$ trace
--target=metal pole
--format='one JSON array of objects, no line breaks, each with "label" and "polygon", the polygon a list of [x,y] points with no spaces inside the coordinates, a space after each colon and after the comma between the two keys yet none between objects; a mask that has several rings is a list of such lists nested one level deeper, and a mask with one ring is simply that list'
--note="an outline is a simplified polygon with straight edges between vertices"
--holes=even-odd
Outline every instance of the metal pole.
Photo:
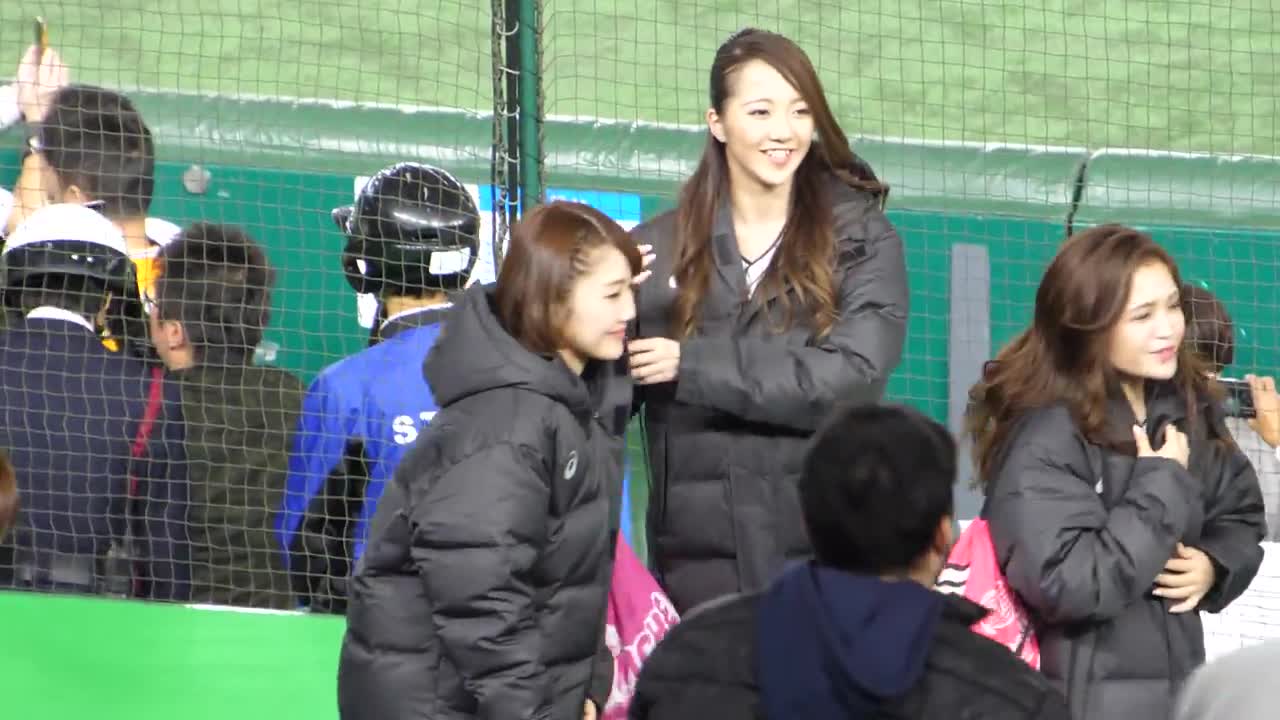
[{"label": "metal pole", "polygon": [[512,0],[519,4],[518,27],[515,36],[518,47],[518,61],[513,68],[518,78],[518,98],[520,186],[521,193],[519,197],[521,212],[527,212],[541,202],[542,196],[539,168],[541,156],[539,120],[541,79],[538,48],[539,38],[539,0]]}]

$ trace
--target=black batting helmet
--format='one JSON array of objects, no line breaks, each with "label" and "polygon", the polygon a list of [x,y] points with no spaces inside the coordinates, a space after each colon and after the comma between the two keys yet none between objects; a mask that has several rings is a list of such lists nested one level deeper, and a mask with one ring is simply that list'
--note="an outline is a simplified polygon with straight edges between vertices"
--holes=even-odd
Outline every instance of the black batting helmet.
[{"label": "black batting helmet", "polygon": [[353,205],[335,209],[331,216],[348,238],[341,261],[347,280],[357,292],[377,294],[418,294],[425,291],[455,291],[464,287],[478,259],[480,216],[472,196],[454,176],[444,170],[422,163],[404,162],[385,168],[368,181]]}]

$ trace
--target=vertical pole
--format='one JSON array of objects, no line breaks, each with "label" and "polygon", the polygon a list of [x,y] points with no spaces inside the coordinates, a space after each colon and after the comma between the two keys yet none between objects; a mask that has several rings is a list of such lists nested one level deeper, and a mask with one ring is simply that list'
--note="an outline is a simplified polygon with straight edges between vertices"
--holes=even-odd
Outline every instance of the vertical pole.
[{"label": "vertical pole", "polygon": [[990,316],[991,275],[988,248],[982,244],[954,243],[950,251],[950,321],[948,351],[948,426],[957,439],[959,454],[955,517],[958,522],[977,518],[985,499],[970,487],[976,474],[972,462],[972,448],[963,431],[968,405],[968,390],[982,377],[983,367],[991,355],[991,327]]},{"label": "vertical pole", "polygon": [[519,216],[522,183],[521,174],[521,79],[522,73],[520,16],[525,0],[500,0],[503,4],[503,71],[504,95],[502,106],[503,121],[505,125],[506,145],[504,152],[505,169],[504,208],[509,228]]},{"label": "vertical pole", "polygon": [[540,0],[492,0],[493,29],[494,103],[494,143],[491,173],[496,196],[494,254],[495,272],[501,263],[507,231],[520,215],[532,209],[542,200],[541,173],[542,166],[541,143],[540,26]]},{"label": "vertical pole", "polygon": [[515,23],[507,11],[516,8],[511,0],[491,0],[491,47],[493,90],[493,141],[491,150],[490,189],[493,217],[491,245],[493,267],[495,278],[501,265],[510,224],[516,217],[512,209],[518,188],[514,117],[516,110],[514,99],[515,84],[507,61]]},{"label": "vertical pole", "polygon": [[541,145],[540,128],[541,92],[541,77],[538,47],[540,30],[540,0],[513,0],[519,4],[518,25],[516,36],[518,47],[518,62],[515,68],[519,86],[518,97],[520,185],[521,193],[519,197],[521,212],[527,212],[541,202],[543,192],[540,181]]}]

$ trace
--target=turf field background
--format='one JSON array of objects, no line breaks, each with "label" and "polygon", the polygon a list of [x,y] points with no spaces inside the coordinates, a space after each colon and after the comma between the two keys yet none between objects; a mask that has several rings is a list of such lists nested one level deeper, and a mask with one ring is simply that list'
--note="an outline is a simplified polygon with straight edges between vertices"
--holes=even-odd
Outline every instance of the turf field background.
[{"label": "turf field background", "polygon": [[[705,104],[706,73],[716,46],[729,32],[748,24],[781,31],[797,39],[814,59],[847,131],[862,134],[950,140],[1276,154],[1275,102],[1280,93],[1280,0],[1237,2],[1062,0],[907,0],[891,3],[874,0],[545,0],[543,10],[546,108],[548,114],[685,123],[698,123]],[[50,20],[52,39],[74,65],[77,79],[120,87],[489,109],[492,95],[489,0],[45,0],[0,2],[0,63],[14,62],[31,37],[29,18],[39,12]]]}]

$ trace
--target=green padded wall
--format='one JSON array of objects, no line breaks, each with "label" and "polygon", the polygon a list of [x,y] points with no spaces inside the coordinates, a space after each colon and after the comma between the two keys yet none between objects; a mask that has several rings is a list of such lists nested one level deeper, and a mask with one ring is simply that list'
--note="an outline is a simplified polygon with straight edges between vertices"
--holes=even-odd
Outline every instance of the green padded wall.
[{"label": "green padded wall", "polygon": [[[1204,282],[1225,299],[1247,337],[1236,367],[1273,372],[1280,364],[1276,326],[1280,175],[1276,161],[1263,158],[1215,159],[1064,150],[1049,152],[1002,146],[906,145],[858,139],[854,144],[891,186],[890,215],[906,242],[911,288],[912,316],[905,360],[890,383],[890,396],[918,405],[940,420],[946,419],[948,254],[952,242],[984,243],[992,260],[992,335],[997,347],[1028,323],[1036,283],[1067,229],[1115,219],[1147,228],[1176,255],[1189,279]],[[277,363],[308,378],[326,364],[363,346],[365,333],[354,320],[352,296],[335,263],[341,239],[328,218],[329,209],[350,200],[354,178],[394,161],[415,158],[446,165],[467,182],[488,182],[490,119],[467,113],[406,113],[390,110],[241,102],[205,97],[138,95],[139,104],[157,135],[161,164],[154,214],[181,223],[198,219],[241,224],[266,245],[281,275],[270,339],[281,345]],[[0,674],[23,692],[9,694],[17,716],[126,718],[225,717],[252,709],[247,718],[336,718],[332,690],[343,621],[334,618],[284,617],[89,599],[65,599],[0,593],[0,616],[6,619],[6,644],[33,652],[0,654]],[[582,125],[550,121],[544,139],[549,187],[637,192],[645,218],[669,207],[678,182],[690,172],[703,142],[701,132],[627,124]],[[191,162],[209,167],[213,181],[204,195],[186,194],[179,179]],[[19,155],[0,151],[0,183],[11,184]],[[645,511],[643,475],[633,480],[635,518]],[[644,473],[637,432],[630,443],[634,471]],[[93,683],[92,693],[64,693],[67,685]],[[0,135],[0,147],[18,147],[17,132]]]},{"label": "green padded wall", "polygon": [[[241,224],[263,243],[280,271],[273,326],[267,338],[281,346],[276,363],[308,379],[328,362],[361,348],[365,335],[354,318],[354,301],[336,263],[342,239],[329,220],[329,209],[349,201],[353,177],[405,158],[421,158],[450,168],[466,182],[488,182],[490,129],[488,117],[459,112],[403,112],[391,109],[239,101],[213,97],[142,93],[135,98],[155,133],[160,161],[154,214],[182,224],[198,219]],[[991,247],[996,283],[1008,288],[1007,302],[995,301],[996,325],[1018,317],[1047,246],[1058,240],[1072,204],[1085,153],[1028,151],[1006,146],[907,145],[855,139],[855,147],[891,186],[890,209],[907,242],[913,312],[908,357],[890,385],[894,397],[920,405],[936,417],[945,417],[947,252],[952,241],[983,242]],[[701,131],[632,124],[585,125],[550,121],[544,135],[549,187],[635,192],[647,218],[671,206],[679,181],[690,173],[704,141]],[[203,196],[186,193],[180,176],[192,162],[210,169],[212,181]],[[16,151],[0,155],[0,182],[11,182],[17,162]]]}]

